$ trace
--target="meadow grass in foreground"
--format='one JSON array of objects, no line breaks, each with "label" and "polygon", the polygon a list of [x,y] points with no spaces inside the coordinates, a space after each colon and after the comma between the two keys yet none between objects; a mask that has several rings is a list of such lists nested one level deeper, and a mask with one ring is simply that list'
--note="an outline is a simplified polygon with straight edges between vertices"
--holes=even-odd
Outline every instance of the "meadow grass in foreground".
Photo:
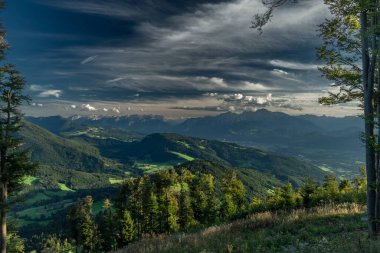
[{"label": "meadow grass in foreground", "polygon": [[380,240],[368,239],[366,231],[365,207],[357,204],[342,204],[340,205],[329,205],[308,209],[302,209],[285,212],[264,212],[250,215],[246,218],[217,226],[213,226],[196,233],[185,234],[161,235],[142,239],[115,253],[144,253],[153,252],[178,253],[187,252],[191,253],[248,252],[352,252],[380,252]]}]

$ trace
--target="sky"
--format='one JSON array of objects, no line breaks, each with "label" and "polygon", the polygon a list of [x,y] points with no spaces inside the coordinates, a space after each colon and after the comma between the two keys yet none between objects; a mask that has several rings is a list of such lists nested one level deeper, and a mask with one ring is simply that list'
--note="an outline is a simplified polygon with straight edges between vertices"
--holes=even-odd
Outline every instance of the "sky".
[{"label": "sky", "polygon": [[356,104],[332,106],[320,106],[316,100],[331,90],[331,82],[323,78],[318,70],[321,63],[316,60],[315,50],[321,43],[317,30],[319,24],[329,17],[329,12],[322,0],[303,1],[278,8],[271,21],[261,33],[249,27],[254,15],[266,11],[260,0],[107,0],[22,0],[12,1],[8,0],[6,9],[2,11],[1,17],[7,32],[6,38],[11,47],[5,60],[16,65],[28,82],[27,93],[33,98],[33,103],[24,109],[27,115],[37,116],[58,115],[66,116],[77,115],[102,115],[109,116],[139,114],[151,114],[162,115],[168,118],[184,118],[218,114],[229,111],[233,112],[252,111],[262,108],[294,114],[308,114],[341,116],[359,114]]}]

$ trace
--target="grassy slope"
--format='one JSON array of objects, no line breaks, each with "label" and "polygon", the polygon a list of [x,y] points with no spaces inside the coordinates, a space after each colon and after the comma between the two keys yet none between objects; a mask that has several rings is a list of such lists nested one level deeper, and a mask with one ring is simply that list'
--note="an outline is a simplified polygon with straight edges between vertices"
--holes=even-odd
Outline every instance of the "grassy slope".
[{"label": "grassy slope", "polygon": [[83,141],[67,139],[60,137],[34,124],[26,122],[24,127],[21,132],[21,136],[27,145],[24,146],[31,148],[31,158],[41,164],[77,170],[89,172],[102,172],[105,170],[116,169],[119,165],[113,161],[101,157],[99,150],[95,147]]},{"label": "grassy slope", "polygon": [[354,204],[335,206],[328,206],[307,210],[297,210],[287,213],[277,213],[269,212],[254,214],[244,219],[230,223],[211,227],[199,232],[187,234],[178,234],[144,239],[114,253],[126,253],[130,252],[139,253],[157,252],[174,253],[189,253],[246,252],[340,252],[380,252],[380,242],[367,239],[366,224],[364,217],[364,207]]}]

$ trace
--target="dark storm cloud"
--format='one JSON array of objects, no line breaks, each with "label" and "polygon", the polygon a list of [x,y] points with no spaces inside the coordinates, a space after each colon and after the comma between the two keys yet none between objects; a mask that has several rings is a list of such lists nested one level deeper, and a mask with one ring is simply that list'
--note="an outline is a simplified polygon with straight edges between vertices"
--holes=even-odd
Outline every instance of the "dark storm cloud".
[{"label": "dark storm cloud", "polygon": [[[22,66],[32,83],[45,90],[30,90],[32,94],[42,99],[41,94],[62,99],[83,101],[88,100],[109,101],[165,99],[172,100],[188,97],[200,97],[207,92],[228,94],[241,93],[273,93],[281,91],[319,90],[326,87],[326,81],[320,77],[315,59],[315,48],[319,43],[316,32],[317,26],[329,14],[321,1],[308,1],[277,11],[274,18],[261,35],[249,28],[252,16],[263,9],[260,0],[200,1],[187,1],[119,0],[107,1],[101,0],[67,1],[49,0],[51,1],[29,0],[37,4],[35,8],[41,8],[41,12],[57,13],[58,21],[49,15],[57,30],[51,34],[51,27],[39,30],[38,24],[29,32],[37,38],[35,44],[40,41],[47,44],[43,50],[34,51],[33,62],[25,60]],[[38,16],[36,22],[50,22]],[[56,35],[47,42],[46,34]],[[16,35],[12,35],[17,46],[19,39]]]},{"label": "dark storm cloud", "polygon": [[168,16],[175,15],[195,10],[201,4],[213,4],[227,2],[230,0],[195,0],[191,1],[183,0],[162,0],[158,1],[150,0],[114,0],[110,1],[102,0],[81,0],[80,2],[76,0],[68,0],[64,1],[58,0],[51,0],[47,1],[43,0],[35,0],[36,3],[70,10],[83,13],[106,16],[118,19],[127,19],[154,20],[160,18],[167,18]]}]

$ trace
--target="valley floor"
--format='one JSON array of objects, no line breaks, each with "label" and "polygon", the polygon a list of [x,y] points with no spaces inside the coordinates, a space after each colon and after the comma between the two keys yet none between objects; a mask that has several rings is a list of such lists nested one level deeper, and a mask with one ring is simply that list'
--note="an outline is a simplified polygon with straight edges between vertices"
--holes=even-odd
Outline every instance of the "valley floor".
[{"label": "valley floor", "polygon": [[130,245],[124,249],[120,250],[114,253],[146,253],[150,252],[181,253],[185,252],[192,253],[249,252],[338,252],[380,252],[380,240],[368,239],[366,231],[366,220],[363,206],[355,204],[344,204],[342,205],[329,205],[307,210],[303,209],[286,212],[265,212],[250,215],[246,218],[218,226],[214,226],[195,233],[170,235],[144,239]]}]

